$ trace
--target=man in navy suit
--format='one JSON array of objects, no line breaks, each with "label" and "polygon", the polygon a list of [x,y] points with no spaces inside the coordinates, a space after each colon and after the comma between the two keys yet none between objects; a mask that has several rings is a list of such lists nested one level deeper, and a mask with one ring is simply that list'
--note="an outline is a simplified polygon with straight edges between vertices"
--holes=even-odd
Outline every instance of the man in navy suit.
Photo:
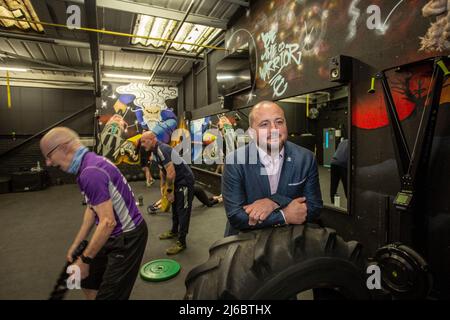
[{"label": "man in navy suit", "polygon": [[307,149],[287,141],[288,132],[284,112],[277,104],[269,101],[263,101],[254,106],[249,116],[250,127],[249,131],[253,141],[246,145],[227,155],[222,180],[222,191],[225,208],[228,220],[225,236],[236,234],[241,230],[280,226],[288,224],[302,224],[306,221],[313,221],[318,218],[323,204],[319,185],[317,164],[313,153]]}]

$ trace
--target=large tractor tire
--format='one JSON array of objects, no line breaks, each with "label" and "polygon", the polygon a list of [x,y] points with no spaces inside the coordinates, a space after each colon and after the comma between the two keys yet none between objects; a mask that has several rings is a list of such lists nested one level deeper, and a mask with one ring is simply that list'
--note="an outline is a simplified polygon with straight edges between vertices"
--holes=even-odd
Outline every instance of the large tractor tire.
[{"label": "large tractor tire", "polygon": [[284,299],[295,299],[299,293],[313,289],[316,297],[316,292],[332,292],[332,296],[347,299],[369,299],[370,295],[366,286],[364,264],[360,244],[354,241],[346,242],[331,229],[311,224],[264,229],[246,232],[219,240],[211,246],[209,260],[191,270],[186,279],[186,292],[185,299]]}]

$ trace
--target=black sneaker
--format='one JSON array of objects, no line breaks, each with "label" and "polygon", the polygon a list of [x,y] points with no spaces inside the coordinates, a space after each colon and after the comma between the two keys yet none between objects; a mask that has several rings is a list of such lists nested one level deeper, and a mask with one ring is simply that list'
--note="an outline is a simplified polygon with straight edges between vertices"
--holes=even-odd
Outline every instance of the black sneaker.
[{"label": "black sneaker", "polygon": [[156,214],[157,210],[157,208],[152,204],[153,205],[149,205],[147,208],[148,215],[149,214]]}]

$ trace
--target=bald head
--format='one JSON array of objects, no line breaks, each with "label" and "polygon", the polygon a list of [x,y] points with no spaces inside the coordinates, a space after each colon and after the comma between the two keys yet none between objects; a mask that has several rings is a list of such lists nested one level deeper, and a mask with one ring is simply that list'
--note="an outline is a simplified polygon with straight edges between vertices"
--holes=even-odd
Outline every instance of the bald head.
[{"label": "bald head", "polygon": [[282,108],[275,103],[271,101],[262,101],[258,103],[251,109],[249,116],[249,123],[250,127],[253,127],[255,123],[255,118],[257,118],[262,114],[267,114],[265,113],[276,111],[283,115],[283,119],[284,117],[284,112]]},{"label": "bald head", "polygon": [[141,139],[152,139],[156,138],[155,134],[153,132],[149,131],[146,131],[142,133]]},{"label": "bald head", "polygon": [[270,101],[261,101],[253,107],[249,115],[249,122],[251,129],[251,134],[261,148],[264,148],[268,151],[274,150],[275,152],[282,149],[287,138],[287,128],[286,121],[283,109],[275,103]]},{"label": "bald head", "polygon": [[142,135],[140,139],[141,141],[141,146],[147,151],[153,150],[157,142],[157,140],[156,136],[153,132],[149,131],[145,131]]},{"label": "bald head", "polygon": [[44,135],[40,142],[40,147],[42,152],[45,156],[53,149],[59,145],[65,144],[72,149],[76,150],[78,148],[82,145],[76,132],[66,127],[56,127],[48,132],[48,133]]},{"label": "bald head", "polygon": [[78,148],[82,147],[78,134],[74,131],[65,127],[56,127],[43,136],[40,142],[40,149],[46,160],[47,165],[57,167],[64,171],[67,171]]}]

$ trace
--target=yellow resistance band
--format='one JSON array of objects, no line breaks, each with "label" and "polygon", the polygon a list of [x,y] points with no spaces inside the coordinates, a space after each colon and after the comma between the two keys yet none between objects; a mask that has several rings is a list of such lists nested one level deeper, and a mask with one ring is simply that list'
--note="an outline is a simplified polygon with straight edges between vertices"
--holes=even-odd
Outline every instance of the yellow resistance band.
[{"label": "yellow resistance band", "polygon": [[309,94],[307,94],[306,97],[306,116],[308,119],[309,115]]},{"label": "yellow resistance band", "polygon": [[7,107],[10,108],[11,108],[12,104],[11,103],[11,95],[10,84],[9,71],[6,71],[6,76],[7,92]]}]

